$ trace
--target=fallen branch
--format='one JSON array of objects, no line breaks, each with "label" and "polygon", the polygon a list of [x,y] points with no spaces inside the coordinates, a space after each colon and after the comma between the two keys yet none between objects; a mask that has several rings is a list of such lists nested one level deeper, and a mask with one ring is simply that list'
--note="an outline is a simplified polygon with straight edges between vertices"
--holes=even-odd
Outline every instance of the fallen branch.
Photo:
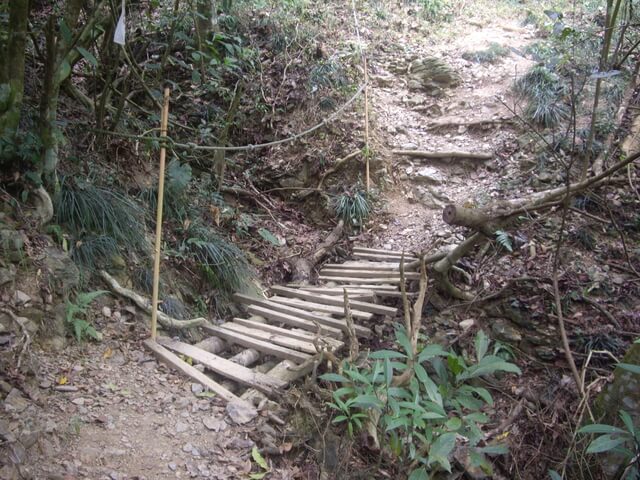
[{"label": "fallen branch", "polygon": [[[141,309],[150,315],[151,313],[151,301],[145,298],[133,291],[123,287],[110,275],[105,271],[100,271],[100,275],[109,286],[113,292],[132,301]],[[157,315],[158,322],[165,328],[175,329],[177,330],[198,327],[209,323],[207,319],[203,318],[197,318],[189,320],[179,320],[169,316],[158,310]]]},{"label": "fallen branch", "polygon": [[392,150],[392,153],[396,155],[402,155],[411,157],[431,159],[452,159],[456,158],[461,159],[488,160],[494,157],[492,153],[478,153],[457,151],[434,152],[415,150]]},{"label": "fallen branch", "polygon": [[344,228],[344,221],[341,219],[331,232],[326,238],[318,247],[315,252],[306,258],[298,257],[292,261],[293,279],[294,282],[300,282],[304,283],[308,282],[311,275],[311,271],[315,266],[341,238]]},{"label": "fallen branch", "polygon": [[453,128],[464,127],[469,129],[500,124],[514,124],[515,122],[513,118],[506,118],[504,119],[484,119],[466,122],[464,121],[452,121],[436,122],[432,123],[426,127],[426,131],[449,128]]},{"label": "fallen branch", "polygon": [[344,157],[339,159],[335,161],[331,168],[325,171],[321,177],[315,190],[320,190],[323,186],[325,179],[330,175],[334,173],[345,163],[349,160],[355,157],[361,153],[359,149],[352,152]]},{"label": "fallen branch", "polygon": [[31,343],[31,338],[25,326],[19,319],[14,312],[5,308],[1,308],[0,312],[7,314],[22,333],[23,334],[22,341],[22,347],[19,354],[17,359],[16,370],[20,369],[23,357]]}]

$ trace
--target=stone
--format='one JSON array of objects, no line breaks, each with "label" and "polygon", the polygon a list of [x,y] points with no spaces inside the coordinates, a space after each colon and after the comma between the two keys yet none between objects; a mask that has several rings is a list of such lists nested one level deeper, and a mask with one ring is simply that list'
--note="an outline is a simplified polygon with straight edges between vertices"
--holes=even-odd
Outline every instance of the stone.
[{"label": "stone", "polygon": [[22,260],[24,256],[24,246],[27,241],[27,237],[23,232],[5,228],[0,230],[0,254],[5,258],[11,262],[18,262]]},{"label": "stone", "polygon": [[78,286],[80,279],[80,273],[76,265],[66,253],[56,248],[50,247],[45,248],[44,265],[44,267],[49,273],[55,291],[60,294],[64,294]]},{"label": "stone", "polygon": [[227,429],[229,425],[222,419],[217,418],[213,417],[205,417],[203,421],[204,426],[209,430],[216,432],[223,431]]},{"label": "stone", "polygon": [[176,471],[177,467],[177,464],[174,462],[169,462],[168,464],[168,468],[172,471]]},{"label": "stone", "polygon": [[497,337],[501,340],[511,343],[517,343],[522,340],[522,336],[520,332],[506,319],[501,318],[497,318],[492,320],[492,325],[491,327],[494,334]]},{"label": "stone", "polygon": [[429,95],[435,96],[443,94],[444,90],[458,86],[461,82],[460,76],[449,66],[441,60],[434,57],[427,57],[412,61],[409,67],[409,76],[407,85],[410,90],[423,90]]},{"label": "stone", "polygon": [[254,419],[257,415],[257,410],[251,405],[247,402],[243,401],[232,401],[226,404],[226,411],[232,421],[237,424],[242,425],[247,423]]},{"label": "stone", "polygon": [[24,305],[30,302],[31,301],[31,297],[27,294],[26,293],[19,290],[16,290],[14,293],[13,300],[14,304],[20,306],[20,305]]},{"label": "stone", "polygon": [[106,318],[111,318],[112,314],[112,313],[111,309],[108,306],[104,306],[102,309],[102,315]]},{"label": "stone", "polygon": [[539,346],[534,349],[536,356],[541,359],[547,361],[553,361],[556,357],[556,352],[553,348],[545,346]]},{"label": "stone", "polygon": [[13,388],[4,400],[4,410],[8,413],[21,413],[29,406],[29,402],[22,394],[18,389]]},{"label": "stone", "polygon": [[413,174],[413,179],[416,181],[430,183],[438,185],[442,184],[445,179],[444,175],[440,172],[437,168],[429,166],[425,166],[417,169]]},{"label": "stone", "polygon": [[29,320],[39,326],[43,324],[45,317],[45,312],[41,308],[35,307],[27,307],[19,310],[19,315]]},{"label": "stone", "polygon": [[199,383],[192,383],[191,386],[191,391],[196,395],[203,393],[204,389],[202,385]]},{"label": "stone", "polygon": [[15,281],[16,273],[16,267],[12,264],[8,265],[10,266],[4,268],[0,268],[0,287]]},{"label": "stone", "polygon": [[189,428],[189,426],[185,423],[181,421],[178,421],[175,427],[176,433],[182,433],[186,432]]},{"label": "stone", "polygon": [[467,319],[462,321],[458,324],[460,328],[464,331],[468,330],[476,324],[475,320],[473,319]]}]

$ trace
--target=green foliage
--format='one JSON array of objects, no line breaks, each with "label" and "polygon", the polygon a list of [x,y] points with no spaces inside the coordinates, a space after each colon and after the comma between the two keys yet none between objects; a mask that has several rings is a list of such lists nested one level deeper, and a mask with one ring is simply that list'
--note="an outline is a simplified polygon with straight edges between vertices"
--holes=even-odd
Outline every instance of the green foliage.
[{"label": "green foliage", "polygon": [[444,20],[451,15],[451,6],[449,0],[418,0],[422,7],[421,14],[424,19],[434,22]]},{"label": "green foliage", "polygon": [[108,235],[89,235],[74,242],[70,251],[70,255],[74,262],[88,272],[93,273],[110,265],[113,259],[119,252],[118,246],[116,240],[112,237]]},{"label": "green foliage", "polygon": [[76,296],[75,302],[71,302],[68,298],[66,301],[66,314],[65,318],[67,326],[70,328],[77,341],[81,342],[87,337],[98,341],[102,339],[101,333],[96,330],[87,318],[87,309],[92,302],[99,296],[109,293],[108,291],[100,290],[96,291],[81,293]]},{"label": "green foliage", "polygon": [[587,454],[598,454],[611,452],[621,456],[626,467],[624,479],[629,480],[637,479],[640,474],[640,427],[634,424],[632,417],[625,410],[620,410],[619,415],[624,428],[614,426],[605,424],[593,424],[584,426],[578,430],[577,434],[594,434],[599,435],[591,441],[586,450]]},{"label": "green foliage", "polygon": [[[471,359],[451,351],[447,352],[439,344],[428,344],[413,353],[410,342],[404,330],[397,330],[396,341],[402,351],[383,350],[370,354],[373,364],[363,369],[349,364],[343,370],[343,374],[325,374],[320,378],[341,385],[333,393],[333,401],[327,405],[339,413],[332,422],[345,424],[350,435],[361,428],[368,411],[374,410],[380,414],[379,430],[390,451],[406,462],[416,462],[418,466],[411,474],[410,478],[427,478],[427,472],[451,469],[450,459],[457,435],[466,438],[471,448],[473,462],[489,473],[492,468],[485,455],[506,454],[506,447],[501,445],[480,445],[483,436],[478,425],[489,420],[482,410],[484,406],[494,404],[490,392],[470,380],[500,372],[520,373],[518,367],[495,355],[487,355],[490,341],[481,330],[475,338],[475,358]],[[394,386],[394,374],[401,374],[408,369],[412,369],[412,375],[408,385]]]},{"label": "green foliage", "polygon": [[54,197],[55,221],[69,228],[76,238],[82,238],[87,235],[106,236],[111,237],[119,247],[139,251],[146,251],[148,245],[145,236],[145,230],[144,215],[140,207],[127,197],[110,188],[99,187],[87,182],[75,182],[66,177],[62,182],[59,193]]},{"label": "green foliage", "polygon": [[195,236],[189,238],[183,243],[182,250],[197,262],[202,270],[208,282],[215,288],[227,293],[231,293],[246,290],[251,280],[252,274],[247,260],[242,251],[210,230],[201,227],[195,229]]},{"label": "green foliage", "polygon": [[250,474],[249,477],[252,480],[260,480],[266,476],[270,472],[270,468],[268,464],[264,458],[260,453],[257,447],[258,446],[254,446],[251,453],[253,461],[260,467],[261,471],[256,473]]},{"label": "green foliage", "polygon": [[510,49],[495,42],[491,42],[488,48],[483,50],[473,51],[463,53],[462,57],[467,60],[479,63],[495,63],[503,57],[507,56],[510,52]]},{"label": "green foliage", "polygon": [[348,83],[348,78],[344,67],[337,59],[329,59],[318,64],[312,68],[309,77],[312,93],[321,88],[326,88],[333,89],[346,86]]},{"label": "green foliage", "polygon": [[564,102],[564,98],[567,94],[566,86],[560,77],[556,74],[552,72],[544,66],[538,65],[530,70],[515,82],[514,86],[514,90],[526,100],[527,104],[525,111],[526,116],[532,121],[544,127],[551,127],[557,125],[569,116],[569,110],[567,106]]},{"label": "green foliage", "polygon": [[495,233],[497,242],[501,247],[505,249],[511,253],[513,252],[513,248],[512,244],[511,239],[508,233],[502,230],[497,230]]},{"label": "green foliage", "polygon": [[[173,158],[166,167],[163,210],[167,217],[182,221],[187,218],[190,207],[190,203],[187,197],[187,193],[192,177],[192,170],[189,164],[181,164],[178,160]],[[148,205],[150,212],[155,213],[157,209],[157,187],[154,186],[142,191],[140,195],[141,200]]]},{"label": "green foliage", "polygon": [[335,212],[336,216],[344,221],[345,225],[357,228],[361,228],[364,224],[371,213],[372,207],[369,197],[364,191],[357,189],[353,193],[346,192],[331,199],[331,206]]}]

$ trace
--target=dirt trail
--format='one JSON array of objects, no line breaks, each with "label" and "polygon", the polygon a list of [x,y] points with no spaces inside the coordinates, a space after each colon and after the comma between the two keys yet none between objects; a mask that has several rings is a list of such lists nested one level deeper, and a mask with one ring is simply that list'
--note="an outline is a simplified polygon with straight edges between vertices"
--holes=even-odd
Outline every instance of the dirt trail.
[{"label": "dirt trail", "polygon": [[[521,55],[522,50],[535,36],[533,30],[520,26],[516,20],[503,20],[492,25],[482,26],[475,24],[454,26],[461,34],[435,45],[428,45],[420,36],[405,34],[399,44],[404,45],[400,52],[377,53],[372,60],[373,79],[372,94],[373,116],[376,120],[380,139],[386,150],[386,160],[391,167],[397,187],[386,193],[386,208],[390,219],[387,232],[377,239],[376,247],[419,249],[430,244],[435,237],[451,238],[452,229],[441,220],[442,207],[449,203],[481,204],[503,193],[501,179],[514,176],[519,170],[509,155],[516,141],[516,132],[508,120],[514,117],[509,109],[513,104],[510,91],[513,80],[531,66],[531,61]],[[434,97],[408,87],[406,71],[411,62],[428,56],[437,57],[453,68],[461,77],[461,85],[446,90],[443,96]],[[486,161],[450,159],[430,160],[406,157],[391,153],[393,149],[441,152],[456,151],[494,154],[494,159]],[[463,53],[488,49],[493,43],[505,47],[509,52],[492,63],[481,63],[463,59]],[[479,121],[496,121],[478,128],[469,128],[461,125],[435,129],[429,129],[435,123],[465,123]]]},{"label": "dirt trail", "polygon": [[[102,479],[246,478],[252,466],[250,452],[255,440],[265,436],[263,420],[246,428],[227,422],[223,406],[218,400],[197,396],[198,387],[160,366],[134,341],[123,341],[122,334],[128,326],[104,319],[99,326],[106,338],[101,344],[70,348],[60,355],[36,352],[40,359],[41,383],[32,387],[31,400],[15,394],[11,402],[5,402],[5,418],[0,420],[0,435],[17,422],[30,423],[35,431],[48,433],[38,436],[38,454],[25,459],[25,452],[14,452],[26,478],[77,479],[81,478]],[[530,62],[512,51],[493,65],[470,62],[462,58],[463,51],[484,49],[494,42],[518,49],[532,40],[533,33],[510,20],[501,20],[500,25],[478,26],[451,26],[462,34],[432,46],[412,32],[398,35],[394,44],[403,46],[381,51],[371,57],[373,119],[377,125],[378,139],[389,153],[394,148],[437,151],[452,150],[496,153],[494,159],[484,163],[449,161],[428,163],[384,153],[397,185],[385,195],[388,220],[374,243],[380,247],[420,249],[437,236],[455,239],[441,219],[441,207],[448,202],[482,202],[500,193],[500,178],[514,174],[515,162],[509,160],[509,145],[514,142],[515,134],[509,127],[498,124],[487,129],[470,130],[463,127],[429,131],[428,125],[435,121],[469,121],[507,118],[512,115],[495,97],[508,101],[509,89],[515,75],[527,68]],[[434,55],[444,60],[462,76],[462,84],[438,99],[409,89],[403,70],[413,59]],[[290,466],[281,472],[276,472],[269,478],[302,478],[297,467]],[[76,391],[65,393],[52,390],[63,376]],[[11,471],[0,471],[0,478],[16,478]],[[126,332],[127,339],[138,333]],[[277,438],[278,432],[267,432]]]}]

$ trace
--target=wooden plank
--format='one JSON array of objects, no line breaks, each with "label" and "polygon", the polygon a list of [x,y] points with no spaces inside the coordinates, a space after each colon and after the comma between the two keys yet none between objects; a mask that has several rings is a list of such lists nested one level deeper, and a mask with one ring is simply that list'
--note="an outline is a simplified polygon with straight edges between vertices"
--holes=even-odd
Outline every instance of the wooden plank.
[{"label": "wooden plank", "polygon": [[179,357],[151,339],[148,339],[143,342],[145,346],[155,354],[162,362],[186,375],[202,385],[219,396],[227,402],[241,402],[240,398],[192,366],[183,361]]},{"label": "wooden plank", "polygon": [[[266,307],[255,305],[249,305],[248,310],[251,314],[260,315],[272,321],[277,321],[291,325],[294,322],[300,321],[300,318],[304,318],[310,326],[304,329],[314,332],[318,330],[315,321],[325,332],[330,329],[329,334],[336,330],[342,338],[342,332],[347,332],[348,328],[344,319],[336,319],[298,309],[289,306],[270,302],[266,302],[270,305]],[[357,336],[362,337],[370,337],[372,333],[369,328],[355,324],[354,326]]]},{"label": "wooden plank", "polygon": [[297,362],[303,362],[308,359],[311,355],[280,346],[239,333],[234,332],[217,326],[204,325],[203,328],[208,332],[214,335],[222,338],[232,343],[257,350],[262,352],[279,358],[291,360]]},{"label": "wooden plank", "polygon": [[287,287],[294,288],[299,288],[305,290],[312,291],[316,289],[335,289],[341,292],[343,288],[348,288],[349,290],[353,290],[357,291],[360,290],[369,292],[374,289],[378,290],[382,290],[399,291],[398,286],[390,285],[364,285],[350,284],[338,286],[328,287],[330,286],[314,286],[291,284],[287,284]]},{"label": "wooden plank", "polygon": [[[248,319],[234,318],[233,322],[248,327],[263,331],[277,334],[304,341],[313,343],[316,338],[315,334],[306,330],[295,330],[282,328],[266,323],[256,322]],[[343,346],[343,342],[327,336],[322,336],[322,341],[337,349]]]},{"label": "wooden plank", "polygon": [[401,282],[400,277],[382,278],[375,278],[371,279],[365,278],[359,278],[341,277],[320,275],[317,279],[324,281],[330,281],[338,283],[359,283],[371,285],[375,285],[379,283],[390,284],[400,284]]},{"label": "wooden plank", "polygon": [[[350,300],[353,300],[373,302],[375,299],[375,295],[373,290],[368,291],[347,289],[348,294]],[[331,296],[338,298],[343,298],[344,292],[339,289],[334,290],[329,288],[324,289],[317,289],[313,290],[305,289],[299,289],[305,292]]]},{"label": "wooden plank", "polygon": [[278,389],[284,388],[287,384],[286,382],[257,372],[214,354],[207,352],[192,345],[170,339],[162,338],[158,340],[161,345],[173,351],[189,356],[194,360],[202,364],[208,369],[216,373],[243,384],[261,391],[268,395],[274,395]]},{"label": "wooden plank", "polygon": [[[344,310],[344,299],[338,297],[323,295],[313,292],[306,292],[301,290],[278,286],[273,286],[270,290],[277,294],[291,298],[296,298],[311,302],[340,307]],[[359,311],[382,315],[395,315],[397,312],[397,308],[354,300],[349,302],[353,314],[355,319],[355,312]]]},{"label": "wooden plank", "polygon": [[[394,272],[399,273],[399,263],[375,262],[364,261],[366,262],[351,261],[353,262],[346,262],[342,264],[327,264],[323,265],[323,268],[350,270],[381,271]],[[407,268],[407,271],[411,271],[418,268],[417,266],[411,269]]]},{"label": "wooden plank", "polygon": [[[384,262],[395,263],[399,265],[401,258],[400,256],[385,255],[374,253],[358,252],[354,252],[353,255],[356,258],[375,261]],[[416,260],[416,258],[409,258],[405,257],[405,262],[410,262]]]},{"label": "wooden plank", "polygon": [[[402,251],[396,251],[383,249],[373,248],[366,247],[354,246],[353,250],[354,254],[356,252],[376,254],[382,255],[393,256],[401,257],[403,253]],[[415,255],[409,251],[404,251],[404,257],[407,258],[418,259]]]},{"label": "wooden plank", "polygon": [[[334,269],[323,268],[320,272],[320,275],[327,276],[345,277],[382,278],[393,278],[397,277],[400,278],[400,272],[379,271],[371,270],[368,271],[364,270],[356,270]],[[405,272],[405,278],[411,280],[420,278],[420,273],[416,272]]]},{"label": "wooden plank", "polygon": [[[344,321],[338,320],[331,317],[311,313],[307,311],[280,304],[263,299],[256,298],[242,294],[235,294],[234,299],[248,306],[247,310],[252,314],[264,316],[269,319],[283,323],[293,327],[300,328],[315,333],[319,330],[315,322],[321,326],[321,334],[341,339],[346,328]],[[272,312],[276,312],[281,314],[279,318],[265,316],[266,312]],[[259,313],[256,309],[260,309]]]},{"label": "wooden plank", "polygon": [[[344,317],[344,310],[342,307],[310,302],[301,299],[279,296],[274,296],[269,299],[274,302],[309,311]],[[369,320],[373,317],[372,313],[353,310],[351,311],[353,318],[360,319]]]},{"label": "wooden plank", "polygon": [[285,336],[248,327],[232,322],[226,322],[228,323],[221,324],[220,327],[235,332],[260,340],[278,345],[295,350],[311,354],[318,353],[312,342],[300,340]]}]

